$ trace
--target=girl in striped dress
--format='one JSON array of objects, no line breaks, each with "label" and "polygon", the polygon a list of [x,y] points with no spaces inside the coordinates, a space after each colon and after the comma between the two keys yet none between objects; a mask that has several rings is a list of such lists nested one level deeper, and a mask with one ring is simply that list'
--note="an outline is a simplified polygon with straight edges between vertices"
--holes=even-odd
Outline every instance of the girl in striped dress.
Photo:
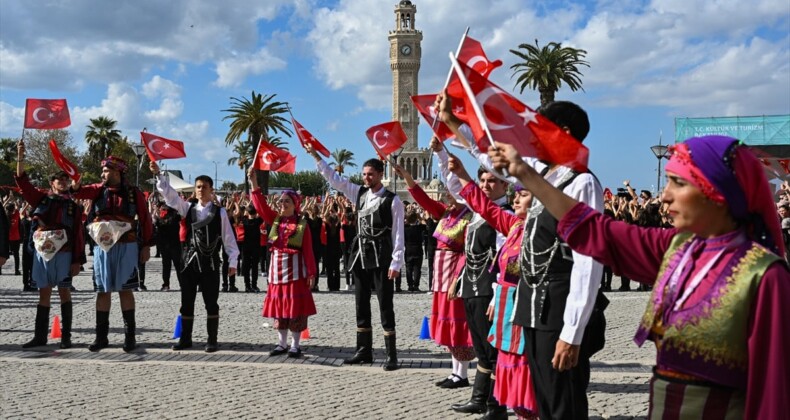
[{"label": "girl in striped dress", "polygon": [[484,217],[487,222],[498,231],[506,235],[505,242],[499,252],[497,260],[498,277],[493,300],[489,308],[489,315],[493,321],[487,340],[499,350],[495,373],[494,396],[499,403],[513,409],[519,418],[537,418],[538,408],[530,373],[522,327],[511,322],[520,270],[519,262],[520,252],[525,223],[533,197],[530,192],[517,186],[513,206],[515,214],[505,211],[491,201],[473,181],[459,160],[453,157],[450,161],[450,168],[458,177],[462,185],[461,196],[474,211]]},{"label": "girl in striped dress", "polygon": [[[300,196],[292,191],[283,192],[278,201],[280,209],[279,213],[271,208],[257,184],[256,174],[257,168],[250,168],[249,177],[253,188],[252,197],[252,204],[267,224],[271,225],[269,236],[270,261],[268,278],[269,284],[262,311],[263,316],[274,318],[274,328],[278,330],[279,342],[269,354],[273,356],[288,353],[288,357],[300,357],[302,353],[299,343],[301,332],[307,328],[307,318],[317,313],[310,289],[315,285],[317,272],[313,252],[311,232],[304,218],[300,217]],[[291,331],[292,339],[290,350],[286,345],[288,329]]]},{"label": "girl in striped dress", "polygon": [[475,355],[468,327],[463,301],[450,296],[452,285],[459,276],[464,264],[464,243],[466,228],[472,216],[472,212],[465,206],[456,202],[451,194],[447,194],[448,205],[431,199],[418,184],[416,184],[410,174],[398,165],[393,165],[394,170],[405,180],[414,199],[434,220],[439,220],[434,236],[437,240],[437,247],[434,259],[434,280],[431,288],[433,301],[430,319],[430,329],[434,341],[439,345],[447,346],[452,356],[453,373],[435,384],[438,386],[449,389],[469,386],[468,375],[468,365]]}]

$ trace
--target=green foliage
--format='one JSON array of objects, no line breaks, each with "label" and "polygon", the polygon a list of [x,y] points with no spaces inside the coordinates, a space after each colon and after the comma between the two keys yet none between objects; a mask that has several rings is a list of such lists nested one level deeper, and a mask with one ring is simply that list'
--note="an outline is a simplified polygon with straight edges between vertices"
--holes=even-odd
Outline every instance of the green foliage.
[{"label": "green foliage", "polygon": [[339,174],[343,174],[345,169],[348,167],[355,167],[357,166],[354,160],[354,156],[353,152],[343,148],[344,149],[335,149],[331,154],[332,160],[331,165],[334,165],[335,169]]},{"label": "green foliage", "polygon": [[583,91],[581,79],[582,74],[578,67],[583,66],[589,67],[589,63],[583,59],[588,54],[586,50],[569,47],[562,47],[562,43],[550,42],[541,48],[536,38],[535,45],[527,44],[521,44],[517,47],[525,52],[513,49],[509,51],[524,61],[515,64],[510,67],[513,71],[513,76],[517,76],[515,86],[520,88],[520,94],[528,87],[540,91],[541,106],[553,101],[555,95],[564,81],[573,92],[579,89]]},{"label": "green foliage", "polygon": [[219,190],[225,192],[239,191],[243,189],[245,185],[241,184],[236,184],[230,181],[223,181],[222,185],[220,186]]},{"label": "green foliage", "polygon": [[349,181],[358,185],[363,185],[364,182],[363,181],[362,175],[361,173],[357,173],[348,177]]},{"label": "green foliage", "polygon": [[[148,181],[154,177],[148,166],[148,157],[144,154],[141,158],[143,163],[141,167],[131,143],[126,136],[112,144],[112,148],[107,150],[107,155],[111,155],[122,158],[127,164],[128,168],[125,177],[128,184],[135,185],[137,178],[137,171],[139,166],[139,184],[142,190],[152,190],[155,186]],[[100,182],[101,166],[101,159],[94,159],[91,152],[89,151],[82,156],[81,165],[82,183],[86,184]]]},{"label": "green foliage", "polygon": [[275,172],[271,174],[270,183],[270,187],[283,188],[289,188],[301,191],[303,195],[310,196],[319,196],[324,194],[327,190],[327,184],[324,178],[318,171],[313,170],[311,171],[299,171],[293,174]]},{"label": "green foliage", "polygon": [[5,185],[5,186],[14,185],[14,181],[13,176],[16,170],[17,148],[18,139],[8,138],[2,138],[0,141],[0,186]]},{"label": "green foliage", "polygon": [[90,119],[90,124],[87,126],[88,130],[85,135],[85,139],[88,145],[88,151],[91,157],[97,160],[100,160],[106,157],[118,142],[122,141],[121,132],[116,127],[117,121],[105,116],[100,116],[94,119]]},{"label": "green foliage", "polygon": [[[64,157],[77,165],[80,160],[70,132],[66,130],[58,129],[60,130],[27,130],[24,132],[25,150],[25,171],[33,183],[38,186],[44,188],[48,188],[48,176],[62,170],[54,161],[49,145],[49,140],[54,140]],[[14,157],[13,171],[16,172],[16,159],[17,155],[15,150]]]}]

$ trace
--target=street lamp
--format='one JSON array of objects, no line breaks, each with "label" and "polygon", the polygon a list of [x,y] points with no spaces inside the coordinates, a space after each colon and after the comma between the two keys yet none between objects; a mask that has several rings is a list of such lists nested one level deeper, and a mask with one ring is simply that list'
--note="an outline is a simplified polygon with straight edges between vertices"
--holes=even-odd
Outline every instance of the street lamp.
[{"label": "street lamp", "polygon": [[661,159],[667,157],[668,157],[668,147],[661,144],[661,136],[659,139],[659,144],[649,147],[658,160],[657,184],[656,185],[656,195],[658,195],[660,191],[661,169]]},{"label": "street lamp", "polygon": [[215,167],[215,171],[214,182],[218,183],[218,175],[217,168],[218,162],[216,161],[212,161]]},{"label": "street lamp", "polygon": [[139,188],[139,174],[141,163],[141,159],[145,153],[146,147],[142,144],[137,144],[137,143],[132,145],[133,150],[137,158],[137,163],[136,184]]}]

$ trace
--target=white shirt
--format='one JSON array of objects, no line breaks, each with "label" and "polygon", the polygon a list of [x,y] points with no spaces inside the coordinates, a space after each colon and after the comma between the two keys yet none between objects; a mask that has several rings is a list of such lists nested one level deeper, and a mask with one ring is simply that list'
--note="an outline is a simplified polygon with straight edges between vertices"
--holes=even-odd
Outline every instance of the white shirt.
[{"label": "white shirt", "polygon": [[[239,254],[239,250],[225,208],[219,208],[222,241],[228,258],[229,267],[236,267]],[[190,207],[191,203],[181,198],[178,194],[169,184],[165,176],[161,174],[157,178],[157,190],[163,195],[166,205],[177,210],[181,217],[185,218]],[[208,217],[209,211],[214,204],[211,202],[204,206],[199,200],[194,207],[196,211],[196,222],[200,222]]]},{"label": "white shirt", "polygon": [[[391,208],[392,221],[391,234],[393,249],[389,270],[395,271],[399,271],[404,264],[404,254],[405,250],[404,233],[404,207],[402,202],[396,194],[392,201]],[[341,176],[325,162],[320,159],[317,162],[317,168],[333,188],[344,193],[350,199],[357,200],[361,186],[353,183]],[[369,208],[385,198],[386,189],[382,187],[376,192],[370,190],[371,194],[366,194],[365,208]]]},{"label": "white shirt", "polygon": [[[577,345],[581,344],[584,332],[595,303],[602,276],[603,266],[592,258],[572,251],[573,263],[571,274],[569,294],[567,298],[563,317],[564,325],[560,335],[560,339],[570,344]],[[581,173],[562,191],[567,195],[576,200],[585,203],[599,212],[603,211],[603,190],[597,179],[590,173]],[[470,142],[472,146],[469,151],[483,166],[490,169],[494,175],[508,182],[522,186],[519,180],[512,176],[505,177],[493,170],[493,166],[489,156],[478,149],[474,143]],[[559,166],[544,177],[551,184],[557,186],[559,182],[571,169],[563,166]],[[539,172],[546,168],[546,164],[534,158],[522,158],[525,162]],[[462,133],[468,138],[472,138],[468,128],[465,124],[462,128]]]}]

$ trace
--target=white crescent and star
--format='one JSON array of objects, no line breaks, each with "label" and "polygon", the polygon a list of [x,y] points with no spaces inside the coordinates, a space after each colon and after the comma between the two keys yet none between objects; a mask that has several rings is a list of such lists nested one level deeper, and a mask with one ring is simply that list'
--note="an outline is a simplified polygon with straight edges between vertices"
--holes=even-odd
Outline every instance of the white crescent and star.
[{"label": "white crescent and star", "polygon": [[[374,142],[378,147],[383,149],[388,144],[386,143],[388,136],[389,138],[389,134],[387,131],[377,130],[373,135],[372,137]],[[378,139],[378,135],[383,132],[384,142],[383,144],[380,143]]]},{"label": "white crescent and star", "polygon": [[[54,115],[49,109],[42,107],[38,107],[33,111],[32,116],[33,120],[38,123],[44,123],[53,117],[54,117]],[[46,119],[40,119],[38,114],[42,111],[46,111],[48,113]]]},{"label": "white crescent and star", "polygon": [[504,130],[514,127],[511,125],[494,124],[488,117],[484,109],[486,103],[491,97],[507,93],[499,89],[492,87],[488,87],[479,93],[478,93],[475,98],[480,105],[487,122],[489,129],[494,130]]},{"label": "white crescent and star", "polygon": [[157,153],[157,154],[161,153],[161,150],[157,150],[155,147],[156,144],[162,142],[161,139],[157,138],[155,138],[148,142],[148,145],[152,152]]},{"label": "white crescent and star", "polygon": [[265,164],[270,165],[278,163],[280,160],[278,156],[274,152],[268,151],[264,151],[261,158]]}]

